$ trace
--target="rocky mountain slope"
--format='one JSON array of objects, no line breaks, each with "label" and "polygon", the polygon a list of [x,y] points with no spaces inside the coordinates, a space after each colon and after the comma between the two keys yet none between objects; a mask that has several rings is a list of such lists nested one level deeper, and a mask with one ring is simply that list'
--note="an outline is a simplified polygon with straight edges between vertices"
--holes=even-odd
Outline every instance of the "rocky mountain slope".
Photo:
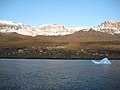
[{"label": "rocky mountain slope", "polygon": [[84,27],[68,28],[63,25],[54,24],[50,24],[38,26],[33,26],[27,25],[20,23],[11,22],[11,21],[0,20],[0,32],[3,33],[7,33],[14,32],[22,35],[33,36],[42,35],[47,36],[51,36],[66,35],[72,34],[74,33],[81,30],[86,31],[92,30],[105,33],[112,34],[112,35],[116,34],[120,34],[120,21],[109,20],[104,22],[100,25],[96,27],[90,28]]},{"label": "rocky mountain slope", "polygon": [[94,30],[98,31],[103,32],[114,35],[115,34],[120,34],[120,21],[109,20],[102,23],[102,24],[97,27],[93,28]]},{"label": "rocky mountain slope", "polygon": [[54,24],[50,24],[38,26],[33,26],[27,25],[20,23],[11,22],[11,21],[0,20],[0,32],[5,33],[15,32],[16,33],[29,36],[35,36],[39,35],[52,36],[65,35],[72,34],[78,30],[68,28],[62,25]]}]

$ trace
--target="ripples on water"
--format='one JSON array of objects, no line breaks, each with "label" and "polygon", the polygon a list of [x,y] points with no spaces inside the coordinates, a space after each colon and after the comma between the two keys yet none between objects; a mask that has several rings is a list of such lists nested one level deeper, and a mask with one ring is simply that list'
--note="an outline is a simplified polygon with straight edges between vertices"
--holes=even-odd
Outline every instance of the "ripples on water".
[{"label": "ripples on water", "polygon": [[18,59],[13,59],[15,60],[9,59],[1,59],[0,62],[0,90],[120,90],[120,61],[114,60],[116,61],[111,60],[112,64],[110,65],[96,65],[91,62],[91,60],[43,60],[31,59],[27,60],[23,59],[22,60]]}]

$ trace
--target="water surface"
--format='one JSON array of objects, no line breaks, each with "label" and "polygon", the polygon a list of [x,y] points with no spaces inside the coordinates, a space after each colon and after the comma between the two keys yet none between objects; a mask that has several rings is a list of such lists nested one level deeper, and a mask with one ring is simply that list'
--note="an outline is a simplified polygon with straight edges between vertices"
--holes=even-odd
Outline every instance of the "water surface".
[{"label": "water surface", "polygon": [[29,59],[0,59],[0,90],[120,90],[120,61],[118,60],[110,61],[113,63],[110,65],[96,65],[89,60],[49,60]]}]

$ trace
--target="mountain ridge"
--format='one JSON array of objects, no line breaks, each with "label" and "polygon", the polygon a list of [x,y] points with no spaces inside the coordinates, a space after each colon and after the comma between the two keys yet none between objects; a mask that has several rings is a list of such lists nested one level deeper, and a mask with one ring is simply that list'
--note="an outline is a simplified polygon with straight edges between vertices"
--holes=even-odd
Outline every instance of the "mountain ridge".
[{"label": "mountain ridge", "polygon": [[100,32],[107,33],[112,35],[116,34],[120,34],[120,21],[110,20],[106,21],[95,27],[90,28],[88,27],[81,27],[69,28],[63,25],[55,24],[49,24],[37,26],[33,26],[27,25],[21,23],[11,22],[13,21],[0,20],[0,32],[3,33],[13,33],[13,32],[24,35],[31,36],[43,35],[44,36],[57,36],[61,35],[61,36],[65,35],[69,35],[81,30],[85,31],[94,30]]}]

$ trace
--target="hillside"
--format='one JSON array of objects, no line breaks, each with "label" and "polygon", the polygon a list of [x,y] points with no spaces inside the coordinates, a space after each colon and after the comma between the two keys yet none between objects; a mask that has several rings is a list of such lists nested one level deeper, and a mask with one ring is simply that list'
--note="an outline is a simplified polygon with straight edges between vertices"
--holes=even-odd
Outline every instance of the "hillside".
[{"label": "hillside", "polygon": [[[73,34],[63,35],[51,35],[53,36],[40,35],[32,36],[19,34],[15,32],[7,32],[5,33],[1,32],[0,35],[0,58],[85,58],[83,59],[92,58],[101,58],[105,57],[119,59],[120,57],[120,34],[118,33],[107,33],[105,29],[105,32],[103,32],[103,28],[104,29],[102,26],[102,31],[97,30],[99,29],[92,28],[88,29],[76,30]],[[110,29],[111,32],[112,28],[115,30],[112,31],[116,30],[115,26],[119,27],[116,25],[114,25],[114,28],[112,24],[109,24],[113,27],[108,29],[108,30]],[[48,26],[47,29],[49,29]],[[117,31],[119,30],[118,28]],[[64,28],[63,26],[62,28]],[[97,26],[96,28],[98,28]],[[102,25],[103,27],[103,24]]]},{"label": "hillside", "polygon": [[[79,31],[74,34],[66,36],[35,36],[37,37],[24,36],[13,33],[1,34],[0,37],[0,57],[7,57],[26,58],[97,58],[97,57],[99,58],[106,57],[106,56],[110,58],[119,58],[120,50],[120,44],[119,35],[114,36],[114,37],[108,34],[107,36],[105,33],[106,37],[101,33],[100,33],[97,35],[94,34],[92,38],[90,34],[93,34],[93,32],[90,32],[86,34],[86,32]],[[95,31],[94,33],[96,33]]]}]

